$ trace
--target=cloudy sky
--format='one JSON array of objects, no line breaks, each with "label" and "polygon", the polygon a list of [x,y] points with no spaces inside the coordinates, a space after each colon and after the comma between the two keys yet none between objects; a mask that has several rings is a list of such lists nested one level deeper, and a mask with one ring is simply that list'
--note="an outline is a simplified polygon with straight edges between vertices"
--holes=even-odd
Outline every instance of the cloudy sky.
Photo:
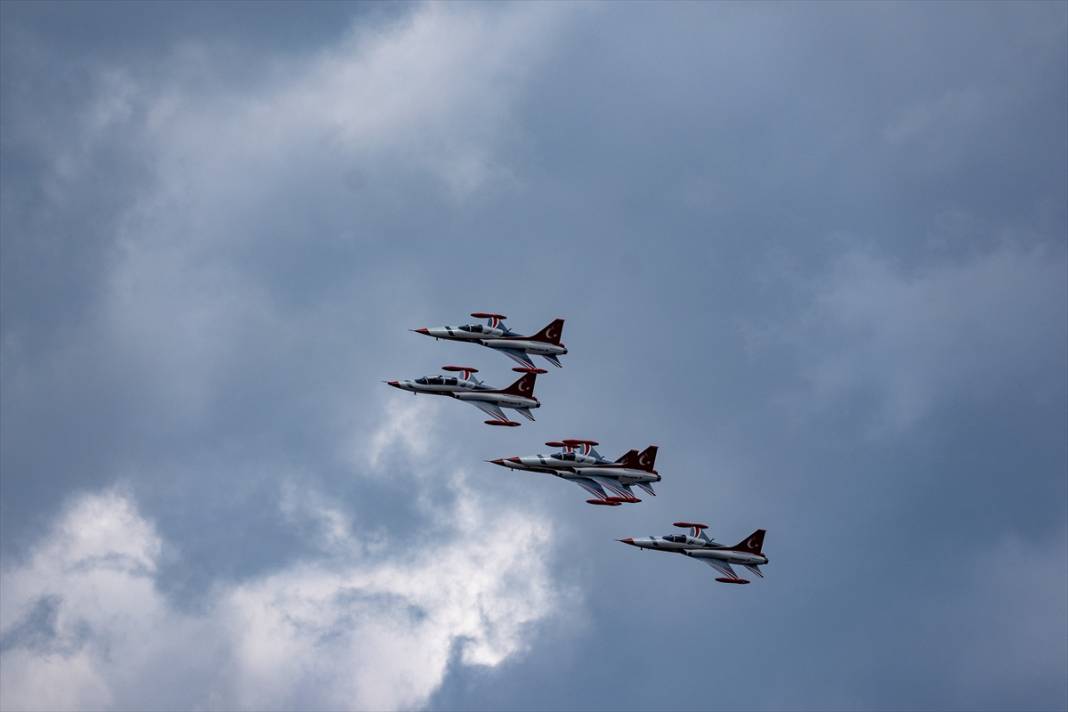
[{"label": "cloudy sky", "polygon": [[[846,4],[5,4],[0,5],[0,318],[0,705],[5,709],[1065,709],[1068,691],[1068,4]],[[511,361],[476,347],[428,341],[407,328],[466,322],[473,310],[503,311],[524,332],[565,316],[566,366],[538,379],[539,421],[513,429],[488,429],[475,409],[395,392],[380,381],[435,373],[442,363],[471,363],[494,385],[509,382]],[[578,487],[485,464],[487,458],[533,453],[557,437],[596,438],[607,455],[658,443],[659,495],[633,507],[592,508]],[[743,588],[717,585],[710,568],[616,544],[617,537],[668,533],[676,519],[704,520],[724,542],[767,528],[768,577]]]}]

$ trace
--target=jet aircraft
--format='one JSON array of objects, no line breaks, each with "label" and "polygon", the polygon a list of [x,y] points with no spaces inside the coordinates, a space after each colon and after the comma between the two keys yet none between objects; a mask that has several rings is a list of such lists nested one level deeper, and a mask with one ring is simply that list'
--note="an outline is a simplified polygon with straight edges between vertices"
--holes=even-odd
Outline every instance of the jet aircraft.
[{"label": "jet aircraft", "polygon": [[614,461],[610,461],[593,448],[599,443],[589,440],[570,439],[545,443],[551,447],[561,447],[560,451],[553,454],[503,458],[487,461],[514,470],[551,474],[575,483],[596,497],[585,501],[590,504],[608,506],[640,502],[630,487],[635,485],[651,495],[655,495],[651,483],[660,481],[661,477],[654,468],[658,446],[650,446],[643,451],[631,450]]},{"label": "jet aircraft", "polygon": [[691,529],[689,535],[676,534],[657,537],[618,539],[623,543],[640,548],[678,553],[698,560],[716,569],[723,577],[715,578],[717,582],[736,584],[749,584],[748,580],[740,578],[731,566],[732,563],[740,565],[757,576],[764,578],[759,566],[768,563],[768,557],[761,552],[766,531],[760,528],[734,546],[725,546],[717,543],[702,531],[708,527],[704,524],[687,522],[675,522],[673,526]]},{"label": "jet aircraft", "polygon": [[385,382],[390,386],[417,394],[421,393],[448,396],[471,404],[491,416],[491,420],[483,421],[488,425],[516,427],[521,423],[509,420],[501,408],[512,409],[534,422],[531,409],[540,407],[540,403],[533,393],[537,375],[546,373],[545,369],[531,368],[516,368],[512,370],[525,374],[505,389],[494,389],[473,376],[478,370],[469,366],[443,366],[441,370],[461,373],[460,378],[452,377],[434,376],[402,381],[395,380]]},{"label": "jet aircraft", "polygon": [[471,316],[487,320],[487,324],[472,324],[460,326],[447,326],[413,329],[412,331],[440,339],[477,343],[503,353],[525,367],[535,368],[531,355],[541,356],[558,368],[563,366],[557,357],[567,353],[567,349],[561,341],[564,320],[557,318],[540,331],[530,336],[520,335],[504,325],[505,315],[483,312],[474,312]]}]

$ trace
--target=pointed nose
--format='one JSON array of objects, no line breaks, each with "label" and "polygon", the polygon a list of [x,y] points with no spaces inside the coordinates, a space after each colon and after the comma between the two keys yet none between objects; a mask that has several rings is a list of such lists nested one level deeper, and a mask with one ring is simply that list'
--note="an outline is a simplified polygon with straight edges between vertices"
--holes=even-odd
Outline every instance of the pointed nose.
[{"label": "pointed nose", "polygon": [[399,381],[394,380],[392,381],[388,381],[387,384],[393,387],[397,388],[401,387],[399,385]]},{"label": "pointed nose", "polygon": [[634,542],[633,538],[628,537],[628,538],[619,539],[616,541],[630,545],[635,545]]},{"label": "pointed nose", "polygon": [[424,327],[425,328],[414,329],[410,330],[416,333],[420,333],[425,335],[429,335],[429,333],[428,329]]}]

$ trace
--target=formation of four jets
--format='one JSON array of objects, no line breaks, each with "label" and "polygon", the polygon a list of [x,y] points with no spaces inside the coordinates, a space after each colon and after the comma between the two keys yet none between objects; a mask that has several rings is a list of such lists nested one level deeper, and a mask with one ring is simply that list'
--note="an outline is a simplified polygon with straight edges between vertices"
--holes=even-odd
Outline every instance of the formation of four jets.
[{"label": "formation of four jets", "polygon": [[[568,352],[561,340],[564,320],[557,318],[537,333],[527,336],[518,334],[504,325],[505,315],[477,311],[470,315],[487,323],[415,329],[411,331],[441,339],[479,344],[503,353],[521,365],[512,369],[524,375],[506,388],[491,388],[473,375],[479,370],[468,366],[446,365],[441,370],[460,376],[430,376],[409,380],[386,381],[390,386],[417,394],[441,395],[470,403],[490,416],[487,425],[514,427],[521,424],[506,417],[504,409],[513,410],[531,421],[535,420],[531,411],[542,405],[533,394],[537,376],[548,372],[535,366],[532,356],[539,356],[557,367],[562,367],[558,357]],[[568,439],[545,443],[560,450],[548,455],[517,456],[486,461],[513,470],[549,474],[574,483],[593,495],[588,504],[610,506],[640,502],[632,488],[636,487],[648,494],[655,496],[652,484],[662,479],[654,467],[658,446],[652,445],[641,451],[630,450],[613,461],[602,456],[595,448],[599,443],[590,440]],[[708,525],[676,521],[675,526],[691,530],[689,535],[676,534],[659,537],[625,538],[617,541],[643,549],[676,553],[705,562],[723,575],[715,580],[726,583],[745,584],[750,582],[738,576],[731,564],[740,565],[755,575],[763,577],[759,567],[769,561],[762,551],[765,530],[759,529],[735,546],[721,546],[703,532]]]}]

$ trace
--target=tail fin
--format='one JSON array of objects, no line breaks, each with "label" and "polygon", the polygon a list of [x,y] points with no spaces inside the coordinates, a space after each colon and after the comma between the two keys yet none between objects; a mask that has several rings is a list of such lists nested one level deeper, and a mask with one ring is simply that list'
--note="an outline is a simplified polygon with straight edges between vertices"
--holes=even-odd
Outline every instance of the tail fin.
[{"label": "tail fin", "polygon": [[633,462],[636,466],[638,451],[632,449],[620,456],[614,463],[619,464],[627,465]]},{"label": "tail fin", "polygon": [[762,554],[762,547],[766,531],[763,529],[758,529],[731,549],[757,554]]},{"label": "tail fin", "polygon": [[516,381],[506,388],[499,391],[501,393],[520,396],[524,397],[533,398],[534,389],[537,373],[528,372]]},{"label": "tail fin", "polygon": [[652,445],[647,448],[637,455],[637,459],[636,466],[640,469],[653,473],[658,446]]},{"label": "tail fin", "polygon": [[563,319],[557,318],[537,333],[528,338],[532,340],[546,342],[558,345],[562,344],[561,343],[562,332],[564,323]]}]

